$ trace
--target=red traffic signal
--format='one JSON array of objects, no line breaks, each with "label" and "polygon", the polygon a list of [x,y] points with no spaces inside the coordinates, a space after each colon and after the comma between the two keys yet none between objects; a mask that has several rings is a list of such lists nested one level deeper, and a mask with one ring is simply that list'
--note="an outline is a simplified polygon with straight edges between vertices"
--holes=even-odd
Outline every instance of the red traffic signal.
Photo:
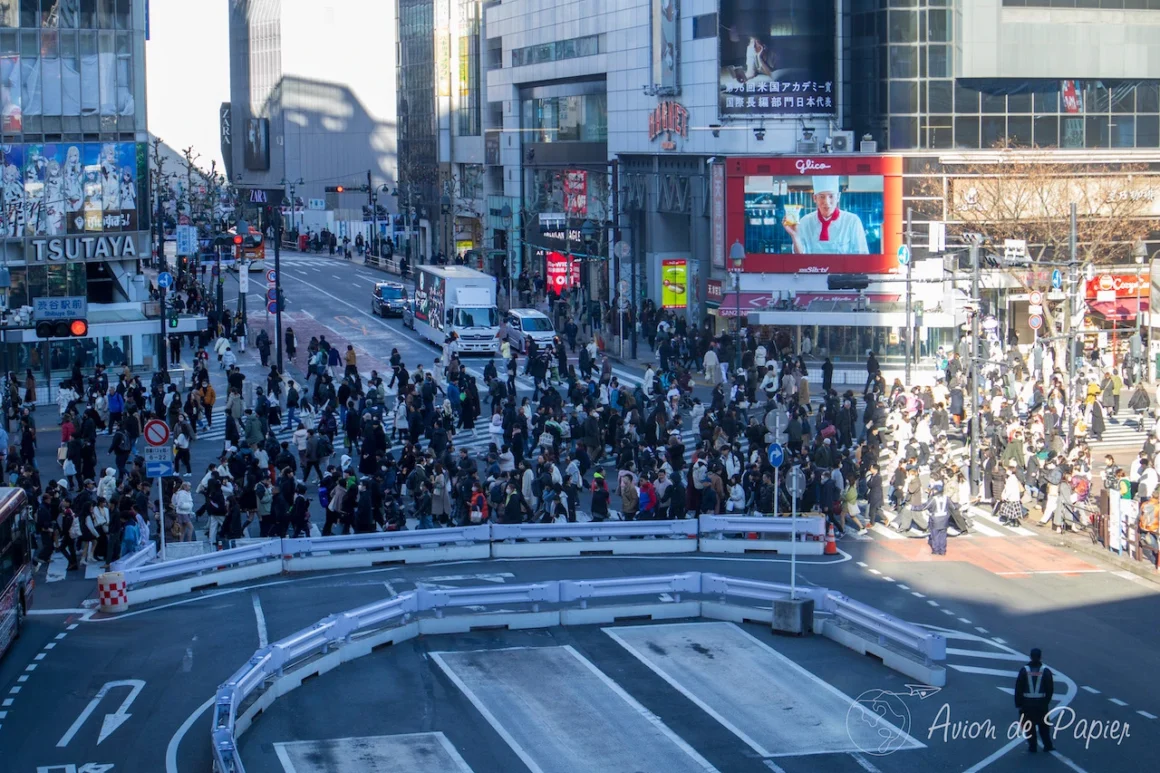
[{"label": "red traffic signal", "polygon": [[81,319],[68,320],[41,321],[36,324],[35,330],[37,337],[42,339],[57,338],[82,337],[87,336],[89,326],[87,320]]},{"label": "red traffic signal", "polygon": [[236,245],[241,245],[243,242],[243,236],[239,235],[235,235],[233,238],[233,243]]}]

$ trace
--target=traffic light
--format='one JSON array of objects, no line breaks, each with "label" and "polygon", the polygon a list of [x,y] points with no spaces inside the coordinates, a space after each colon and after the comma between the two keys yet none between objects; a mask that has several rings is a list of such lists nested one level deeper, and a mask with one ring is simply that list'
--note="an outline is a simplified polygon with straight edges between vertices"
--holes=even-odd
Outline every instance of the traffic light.
[{"label": "traffic light", "polygon": [[837,274],[827,276],[827,285],[829,290],[865,290],[869,285],[869,276],[862,274]]},{"label": "traffic light", "polygon": [[179,314],[175,311],[171,311],[168,320],[168,326],[172,329],[176,329],[179,325]]},{"label": "traffic light", "polygon": [[36,325],[35,331],[38,338],[46,339],[55,338],[84,337],[88,335],[88,320],[80,319],[68,320],[39,321]]},{"label": "traffic light", "polygon": [[330,193],[337,193],[341,194],[345,191],[345,187],[340,185],[338,186],[328,186],[325,188],[325,192]]},{"label": "traffic light", "polygon": [[235,235],[232,241],[235,246],[241,246],[243,243],[243,235]]}]

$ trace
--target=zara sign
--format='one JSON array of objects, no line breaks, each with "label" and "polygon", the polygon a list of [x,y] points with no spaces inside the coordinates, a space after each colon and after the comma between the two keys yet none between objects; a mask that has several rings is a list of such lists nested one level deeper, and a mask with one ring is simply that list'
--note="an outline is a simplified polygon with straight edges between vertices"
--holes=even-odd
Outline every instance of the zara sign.
[{"label": "zara sign", "polygon": [[135,234],[75,237],[58,237],[33,239],[27,242],[26,259],[27,263],[62,262],[90,262],[134,258],[139,257]]}]

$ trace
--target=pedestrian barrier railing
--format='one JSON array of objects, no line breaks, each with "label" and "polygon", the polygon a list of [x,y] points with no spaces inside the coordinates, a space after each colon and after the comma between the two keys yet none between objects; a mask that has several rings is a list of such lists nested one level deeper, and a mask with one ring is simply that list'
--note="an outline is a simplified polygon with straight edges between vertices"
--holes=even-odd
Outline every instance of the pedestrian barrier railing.
[{"label": "pedestrian barrier railing", "polygon": [[[789,518],[702,516],[698,519],[666,521],[610,521],[595,523],[497,524],[333,536],[253,540],[232,549],[173,560],[151,562],[157,554],[143,551],[128,557],[124,571],[130,603],[139,603],[224,584],[282,573],[456,560],[538,556],[662,554],[736,552],[752,549],[821,553],[825,526],[823,516],[797,518],[798,541],[790,542],[791,523]],[[750,534],[758,534],[769,542],[743,539]]]},{"label": "pedestrian barrier railing", "polygon": [[826,520],[824,516],[816,515],[802,515],[795,519],[787,517],[701,515],[699,527],[701,538],[723,539],[726,534],[736,534],[757,533],[763,535],[784,535],[787,539],[795,532],[799,541],[824,539],[826,531]]},{"label": "pedestrian barrier railing", "polygon": [[226,569],[256,562],[269,562],[282,557],[282,548],[279,540],[268,541],[191,557],[133,567],[124,571],[126,581],[129,587],[142,584],[175,579]]},{"label": "pedestrian barrier railing", "polygon": [[826,592],[824,611],[877,637],[880,644],[890,644],[907,652],[917,654],[927,664],[946,659],[946,641],[943,636],[902,620],[836,592]]},{"label": "pedestrian barrier railing", "polygon": [[[238,749],[238,737],[279,697],[308,679],[369,653],[382,644],[401,642],[426,632],[471,630],[433,627],[423,631],[423,621],[443,621],[447,609],[468,609],[470,617],[486,618],[493,626],[552,627],[570,622],[561,608],[545,614],[542,605],[575,605],[586,610],[590,600],[620,600],[668,594],[677,597],[671,601],[636,603],[645,617],[664,616],[661,607],[676,608],[682,617],[724,619],[709,603],[680,601],[680,594],[769,602],[788,596],[789,586],[709,573],[693,572],[669,575],[549,581],[521,585],[462,588],[423,588],[328,617],[257,651],[244,666],[219,687],[215,697],[211,739],[215,773],[245,773]],[[912,655],[930,661],[945,660],[945,639],[823,588],[801,589],[822,604],[830,614],[856,621],[857,625],[891,639],[898,648],[909,648]],[[504,610],[488,612],[484,608],[497,605],[530,607],[532,612]]]},{"label": "pedestrian barrier railing", "polygon": [[155,559],[158,553],[156,544],[151,542],[146,547],[133,553],[128,556],[125,556],[110,564],[110,571],[122,572],[144,566]]}]

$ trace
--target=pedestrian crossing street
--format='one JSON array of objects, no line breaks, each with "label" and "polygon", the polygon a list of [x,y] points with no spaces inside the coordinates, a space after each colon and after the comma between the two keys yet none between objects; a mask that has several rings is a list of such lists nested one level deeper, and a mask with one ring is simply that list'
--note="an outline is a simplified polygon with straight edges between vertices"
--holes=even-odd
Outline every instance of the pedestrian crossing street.
[{"label": "pedestrian crossing street", "polygon": [[1142,447],[1147,433],[1152,430],[1157,421],[1147,416],[1139,416],[1127,410],[1122,410],[1117,416],[1105,418],[1105,431],[1098,442],[1090,433],[1087,440],[1089,447],[1102,449],[1123,448],[1133,448],[1137,450]]}]

